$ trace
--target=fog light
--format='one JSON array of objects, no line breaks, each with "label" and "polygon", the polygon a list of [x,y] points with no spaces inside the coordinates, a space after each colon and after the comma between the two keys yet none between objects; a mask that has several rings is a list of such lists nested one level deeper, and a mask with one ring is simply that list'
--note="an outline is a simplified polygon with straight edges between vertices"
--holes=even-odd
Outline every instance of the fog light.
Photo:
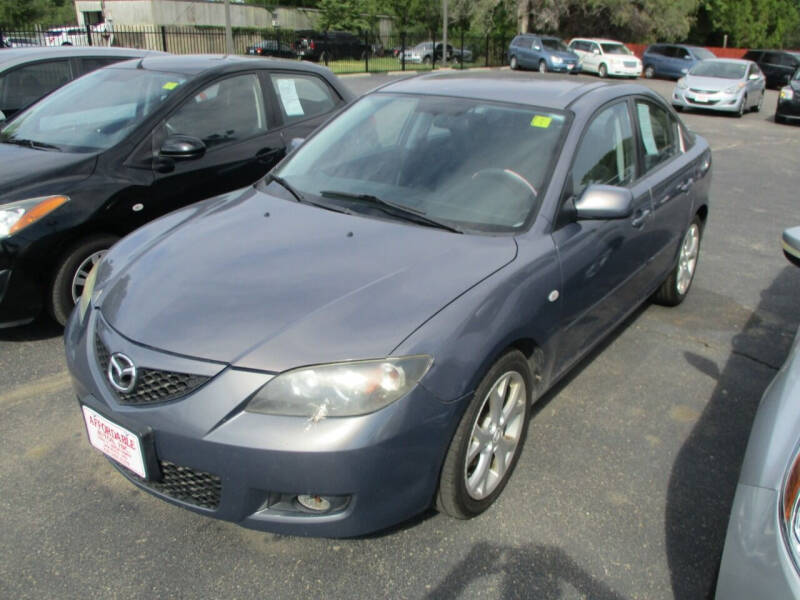
[{"label": "fog light", "polygon": [[297,495],[297,501],[305,508],[317,512],[325,512],[329,510],[331,506],[330,501],[323,497],[315,495]]}]

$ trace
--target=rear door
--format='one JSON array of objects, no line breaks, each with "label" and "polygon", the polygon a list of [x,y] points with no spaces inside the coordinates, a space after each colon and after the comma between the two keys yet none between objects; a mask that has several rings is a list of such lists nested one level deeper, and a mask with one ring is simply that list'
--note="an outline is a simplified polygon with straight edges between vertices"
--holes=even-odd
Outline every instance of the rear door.
[{"label": "rear door", "polygon": [[77,71],[73,62],[69,59],[64,59],[39,61],[12,68],[0,74],[0,109],[8,119],[54,90],[69,82],[77,76]]}]

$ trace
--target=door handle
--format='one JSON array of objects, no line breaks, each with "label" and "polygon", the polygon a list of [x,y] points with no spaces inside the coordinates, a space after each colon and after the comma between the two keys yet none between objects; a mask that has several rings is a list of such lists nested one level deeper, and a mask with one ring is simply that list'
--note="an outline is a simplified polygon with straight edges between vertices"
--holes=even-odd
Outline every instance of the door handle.
[{"label": "door handle", "polygon": [[678,190],[682,193],[688,192],[691,188],[694,182],[693,177],[692,179],[691,177],[677,187]]},{"label": "door handle", "polygon": [[643,226],[651,212],[650,209],[644,209],[636,212],[634,217],[631,221],[631,225],[636,228],[639,228]]}]

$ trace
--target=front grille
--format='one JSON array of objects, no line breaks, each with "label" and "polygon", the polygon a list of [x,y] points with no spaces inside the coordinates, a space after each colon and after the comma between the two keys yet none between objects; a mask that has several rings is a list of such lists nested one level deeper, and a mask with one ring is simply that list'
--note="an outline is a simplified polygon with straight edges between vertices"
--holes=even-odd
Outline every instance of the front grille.
[{"label": "front grille", "polygon": [[221,480],[219,476],[182,466],[166,461],[159,461],[162,473],[162,481],[148,481],[143,479],[136,474],[114,462],[115,466],[129,478],[154,491],[178,500],[204,508],[213,510],[219,506],[221,494]]},{"label": "front grille", "polygon": [[623,63],[625,67],[630,68],[636,68],[637,66],[637,62],[635,61],[624,61]]},{"label": "front grille", "polygon": [[706,94],[711,95],[718,93],[718,90],[706,90],[694,88],[690,88],[690,91],[696,93]]},{"label": "front grille", "polygon": [[[134,389],[128,393],[123,393],[109,386],[120,403],[132,405],[144,405],[175,400],[193,392],[209,380],[209,377],[191,374],[143,368],[138,368],[137,373],[137,380]],[[111,354],[97,335],[95,341],[96,356],[102,373],[106,377]]]}]

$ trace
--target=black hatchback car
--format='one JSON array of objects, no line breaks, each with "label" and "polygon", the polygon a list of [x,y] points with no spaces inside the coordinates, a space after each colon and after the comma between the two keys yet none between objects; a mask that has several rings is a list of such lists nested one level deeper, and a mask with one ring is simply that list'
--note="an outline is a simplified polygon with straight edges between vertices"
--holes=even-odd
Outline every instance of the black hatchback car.
[{"label": "black hatchback car", "polygon": [[118,238],[155,218],[184,205],[252,184],[281,159],[291,139],[305,137],[352,98],[350,94],[329,70],[315,65],[273,59],[203,56],[163,56],[123,62],[96,71],[69,84],[23,112],[0,131],[0,327],[33,320],[43,307],[62,325],[79,297],[92,266]]},{"label": "black hatchback car", "polygon": [[788,82],[780,91],[774,119],[776,123],[788,122],[800,122],[800,68],[798,68]]},{"label": "black hatchback car", "polygon": [[742,58],[756,62],[764,74],[766,78],[767,87],[776,88],[786,85],[796,69],[800,68],[800,52],[793,52],[781,50],[749,50]]},{"label": "black hatchback car", "polygon": [[298,57],[304,60],[323,62],[342,59],[362,59],[367,55],[371,54],[372,48],[354,34],[347,32],[330,31],[321,33],[313,31],[299,31],[295,44],[295,48]]}]

